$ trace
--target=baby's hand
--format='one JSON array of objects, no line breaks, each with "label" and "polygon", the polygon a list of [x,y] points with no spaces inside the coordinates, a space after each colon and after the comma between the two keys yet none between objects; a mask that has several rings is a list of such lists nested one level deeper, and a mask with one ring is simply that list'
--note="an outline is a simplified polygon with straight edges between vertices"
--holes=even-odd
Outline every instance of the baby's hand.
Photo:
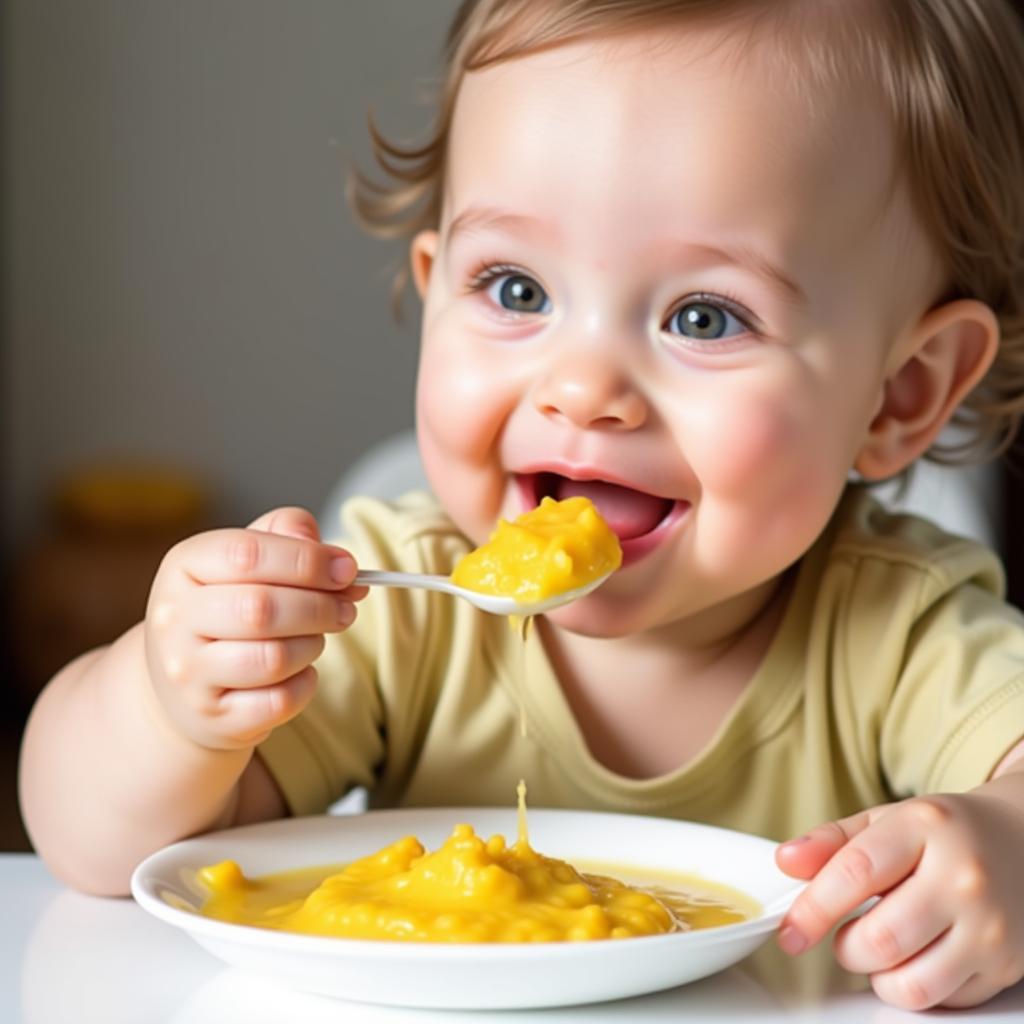
[{"label": "baby's hand", "polygon": [[808,835],[778,847],[777,863],[788,875],[813,880],[795,902],[780,927],[779,944],[793,954],[818,942],[840,919],[870,897],[881,896],[879,903],[838,930],[835,941],[836,958],[847,970],[870,975],[873,989],[884,1001],[914,1011],[937,1005],[959,1007],[979,1004],[1024,977],[1024,815],[1009,803],[991,796],[971,793],[920,797],[878,807],[814,829]]},{"label": "baby's hand", "polygon": [[365,596],[365,588],[350,586],[356,570],[353,558],[342,549],[321,544],[315,518],[304,509],[284,508],[267,513],[246,529],[220,529],[196,535],[175,546],[163,560],[152,586],[145,624],[146,659],[153,688],[168,717],[181,733],[206,749],[237,749],[257,745],[277,726],[298,714],[313,696],[317,679],[312,663],[324,649],[324,633],[346,629],[357,615],[354,602]]}]

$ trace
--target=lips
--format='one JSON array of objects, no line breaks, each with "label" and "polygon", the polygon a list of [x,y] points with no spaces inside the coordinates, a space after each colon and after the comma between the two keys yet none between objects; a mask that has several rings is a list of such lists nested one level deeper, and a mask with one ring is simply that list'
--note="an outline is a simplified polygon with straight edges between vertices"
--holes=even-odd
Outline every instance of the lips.
[{"label": "lips", "polygon": [[526,498],[534,506],[542,497],[549,496],[559,500],[574,496],[583,496],[589,498],[625,547],[626,543],[651,535],[682,509],[683,503],[599,478],[576,479],[555,472],[546,471],[522,475],[519,479]]}]

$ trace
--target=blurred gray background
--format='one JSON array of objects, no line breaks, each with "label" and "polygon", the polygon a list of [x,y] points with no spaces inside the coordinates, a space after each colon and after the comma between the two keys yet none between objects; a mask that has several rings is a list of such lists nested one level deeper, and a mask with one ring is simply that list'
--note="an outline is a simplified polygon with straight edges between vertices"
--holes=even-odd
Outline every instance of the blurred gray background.
[{"label": "blurred gray background", "polygon": [[[343,470],[374,442],[412,424],[416,305],[407,299],[408,324],[397,327],[389,310],[390,277],[403,248],[363,237],[346,208],[342,187],[352,160],[369,170],[366,116],[371,106],[391,138],[421,139],[428,123],[427,107],[416,98],[431,92],[438,77],[443,34],[456,0],[9,0],[2,6],[3,294],[0,346],[0,549],[5,575],[48,528],[49,492],[55,480],[92,462],[125,459],[178,466],[196,475],[209,491],[214,523],[243,523],[276,504],[302,504],[317,510]],[[0,745],[1,803],[10,813],[17,721]]]},{"label": "blurred gray background", "polygon": [[360,234],[346,208],[341,188],[350,160],[369,168],[366,117],[371,104],[388,132],[407,139],[422,135],[427,112],[413,98],[434,84],[449,0],[8,0],[4,35],[5,233],[2,459],[9,497],[3,508],[3,541],[8,550],[32,530],[43,486],[70,466],[98,455],[157,456],[195,468],[216,487],[223,516],[238,521],[281,502],[317,505],[341,469],[374,441],[410,423],[416,334],[393,324],[388,307],[388,267],[405,253]]}]

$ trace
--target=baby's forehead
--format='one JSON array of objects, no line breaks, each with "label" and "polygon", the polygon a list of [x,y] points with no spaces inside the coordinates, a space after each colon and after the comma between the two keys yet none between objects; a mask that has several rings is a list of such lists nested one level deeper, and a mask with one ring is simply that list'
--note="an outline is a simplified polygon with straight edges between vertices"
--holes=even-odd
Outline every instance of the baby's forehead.
[{"label": "baby's forehead", "polygon": [[533,52],[466,75],[456,104],[448,166],[449,198],[467,159],[474,169],[505,161],[508,145],[521,152],[535,146],[538,170],[554,152],[551,142],[577,153],[580,173],[594,178],[610,149],[634,147],[650,154],[652,159],[635,167],[641,178],[658,172],[653,160],[670,158],[698,173],[702,159],[728,163],[729,178],[759,173],[766,189],[774,176],[796,176],[808,187],[812,179],[856,176],[884,205],[895,186],[895,146],[894,130],[879,91],[857,77],[857,70],[826,72],[827,60],[792,60],[793,40],[780,41],[777,32],[704,20],[677,23],[673,32],[649,30],[594,36]]},{"label": "baby's forehead", "polygon": [[[583,92],[598,90],[605,80],[613,81],[626,102],[647,91],[670,90],[682,75],[694,81],[714,77],[717,85],[730,80],[735,84],[733,102],[750,104],[751,89],[777,106],[785,105],[808,127],[817,122],[828,124],[856,115],[871,116],[892,133],[891,105],[880,81],[884,75],[884,33],[876,17],[851,25],[852,9],[874,10],[874,0],[847,0],[842,5],[826,0],[780,0],[770,3],[709,4],[710,10],[738,8],[732,17],[693,14],[663,19],[660,23],[638,27],[615,27],[560,39],[539,49],[519,50],[510,39],[507,56],[462,75],[458,97],[482,77],[517,88],[521,79],[515,72],[526,68],[526,76],[570,83]],[[719,87],[713,100],[720,103],[727,95]]]},{"label": "baby's forehead", "polygon": [[674,33],[635,32],[573,42],[516,58],[466,76],[455,112],[445,191],[446,223],[470,206],[494,206],[538,217],[572,239],[577,252],[623,254],[632,241],[638,255],[656,239],[673,237],[694,245],[755,242],[759,250],[787,263],[802,280],[860,273],[865,265],[894,262],[883,277],[896,275],[896,255],[915,245],[916,265],[929,275],[930,260],[904,184],[896,176],[896,140],[879,92],[848,74],[798,64],[772,34],[695,21]]}]

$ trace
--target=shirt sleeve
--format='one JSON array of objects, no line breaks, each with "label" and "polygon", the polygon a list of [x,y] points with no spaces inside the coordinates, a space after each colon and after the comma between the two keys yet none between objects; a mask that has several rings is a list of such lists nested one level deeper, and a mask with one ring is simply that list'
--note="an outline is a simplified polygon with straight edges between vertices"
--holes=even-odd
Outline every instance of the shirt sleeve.
[{"label": "shirt sleeve", "polygon": [[880,751],[883,769],[894,794],[901,797],[930,792],[963,792],[985,782],[1003,757],[1024,735],[1024,616],[991,588],[991,573],[983,573],[946,587],[924,587],[924,603],[909,636],[903,664],[882,724]]}]

